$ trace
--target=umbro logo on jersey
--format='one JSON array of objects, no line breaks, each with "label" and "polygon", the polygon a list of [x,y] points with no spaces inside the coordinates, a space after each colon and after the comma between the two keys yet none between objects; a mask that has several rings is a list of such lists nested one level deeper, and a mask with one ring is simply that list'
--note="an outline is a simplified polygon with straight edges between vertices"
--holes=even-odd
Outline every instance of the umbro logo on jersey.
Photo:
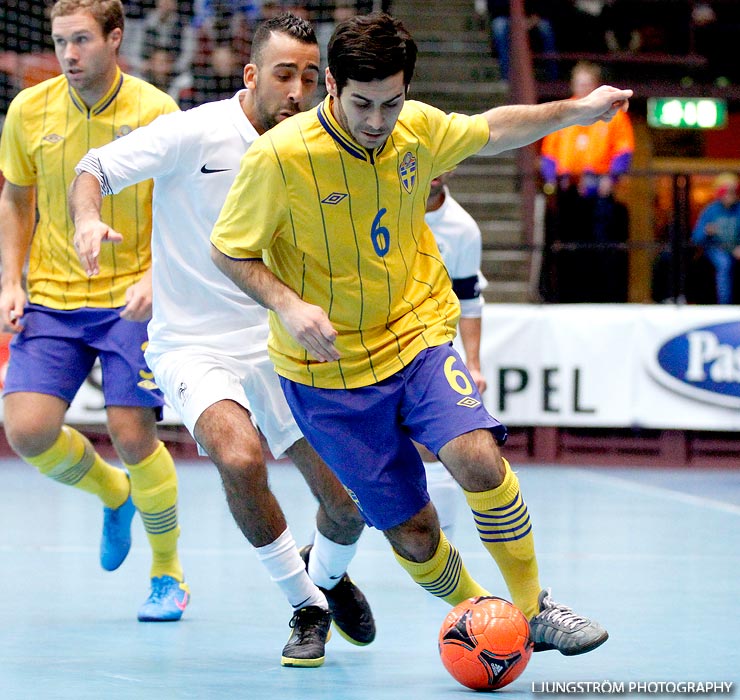
[{"label": "umbro logo on jersey", "polygon": [[349,195],[345,193],[333,192],[322,200],[321,199],[321,203],[333,205],[337,204]]},{"label": "umbro logo on jersey", "polygon": [[63,140],[63,137],[57,134],[53,133],[47,135],[43,137],[43,140],[52,143],[57,143]]},{"label": "umbro logo on jersey", "polygon": [[472,397],[466,397],[457,402],[457,405],[465,407],[474,408],[480,405],[480,401]]},{"label": "umbro logo on jersey", "polygon": [[206,174],[224,172],[231,170],[230,168],[224,169],[209,169],[205,163],[201,168],[200,171],[201,173]]}]

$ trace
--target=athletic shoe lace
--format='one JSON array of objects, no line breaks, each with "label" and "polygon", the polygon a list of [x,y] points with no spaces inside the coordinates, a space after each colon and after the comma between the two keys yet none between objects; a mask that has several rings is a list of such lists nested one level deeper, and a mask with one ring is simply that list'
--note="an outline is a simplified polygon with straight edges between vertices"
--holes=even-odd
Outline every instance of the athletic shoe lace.
[{"label": "athletic shoe lace", "polygon": [[150,596],[150,601],[156,603],[160,602],[167,597],[167,595],[169,592],[169,587],[163,581],[155,580],[152,584],[152,588]]},{"label": "athletic shoe lace", "polygon": [[548,597],[542,606],[548,608],[541,613],[542,619],[564,628],[572,630],[578,626],[589,622],[587,619],[574,613],[572,609],[564,605],[557,603]]}]

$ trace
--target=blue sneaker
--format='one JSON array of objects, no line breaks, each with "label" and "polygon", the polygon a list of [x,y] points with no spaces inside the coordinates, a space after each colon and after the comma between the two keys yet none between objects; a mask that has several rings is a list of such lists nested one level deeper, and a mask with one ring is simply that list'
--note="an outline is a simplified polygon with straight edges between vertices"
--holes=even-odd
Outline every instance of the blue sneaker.
[{"label": "blue sneaker", "polygon": [[126,558],[131,548],[131,523],[136,511],[130,493],[127,500],[116,509],[104,507],[104,519],[102,537],[100,549],[100,561],[102,568],[108,571],[116,570]]},{"label": "blue sneaker", "polygon": [[185,582],[180,582],[168,575],[160,577],[152,577],[151,582],[151,592],[149,597],[138,611],[138,620],[144,622],[156,622],[179,621],[190,600],[190,588]]}]

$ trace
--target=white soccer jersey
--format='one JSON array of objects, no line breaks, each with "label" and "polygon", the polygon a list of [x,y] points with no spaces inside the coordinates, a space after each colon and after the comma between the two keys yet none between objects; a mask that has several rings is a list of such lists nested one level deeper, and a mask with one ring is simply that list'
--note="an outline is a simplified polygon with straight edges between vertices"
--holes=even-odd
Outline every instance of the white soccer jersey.
[{"label": "white soccer jersey", "polygon": [[445,199],[440,208],[425,214],[425,221],[432,231],[448,272],[453,282],[453,287],[460,301],[462,317],[481,317],[483,300],[479,292],[488,284],[480,272],[481,256],[481,233],[478,225],[473,218],[451,195],[445,185]]},{"label": "white soccer jersey", "polygon": [[116,193],[128,186],[152,178],[154,182],[152,247],[153,275],[153,315],[149,325],[149,353],[156,354],[185,346],[211,348],[228,355],[231,347],[242,353],[250,347],[266,349],[268,330],[266,310],[247,296],[215,267],[210,256],[210,234],[231,185],[238,171],[241,158],[258,135],[242,110],[238,93],[233,98],[206,104],[187,111],[168,114],[100,149],[94,149],[79,163],[78,172],[84,170],[102,178],[104,194]]}]

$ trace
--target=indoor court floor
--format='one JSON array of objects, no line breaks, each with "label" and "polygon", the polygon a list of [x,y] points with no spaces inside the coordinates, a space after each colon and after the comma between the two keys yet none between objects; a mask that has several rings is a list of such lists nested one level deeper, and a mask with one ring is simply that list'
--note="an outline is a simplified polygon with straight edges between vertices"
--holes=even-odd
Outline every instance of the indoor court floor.
[{"label": "indoor court floor", "polygon": [[[49,481],[15,459],[0,459],[0,699],[5,700],[180,700],[405,700],[473,697],[444,670],[437,653],[437,633],[449,607],[417,588],[395,561],[380,533],[366,530],[349,572],[373,605],[378,628],[377,641],[365,648],[352,646],[336,633],[328,645],[325,666],[315,669],[281,668],[279,654],[288,636],[289,607],[265,573],[231,519],[215,468],[204,460],[178,462],[180,481],[181,556],[193,599],[180,623],[137,623],[136,610],[147,596],[149,556],[143,526],[136,519],[132,552],[117,572],[104,572],[97,563],[102,510],[91,496]],[[580,657],[565,657],[554,651],[535,654],[521,677],[497,695],[503,698],[543,697],[559,683],[594,682],[627,688],[629,682],[729,682],[740,683],[740,487],[740,470],[621,468],[524,465],[517,470],[534,525],[542,585],[552,587],[554,598],[598,619],[611,633],[607,644]],[[296,470],[289,463],[271,463],[271,480],[299,546],[310,540],[315,504]],[[507,597],[498,571],[479,543],[462,496],[455,540],[472,574],[493,593]]]}]

